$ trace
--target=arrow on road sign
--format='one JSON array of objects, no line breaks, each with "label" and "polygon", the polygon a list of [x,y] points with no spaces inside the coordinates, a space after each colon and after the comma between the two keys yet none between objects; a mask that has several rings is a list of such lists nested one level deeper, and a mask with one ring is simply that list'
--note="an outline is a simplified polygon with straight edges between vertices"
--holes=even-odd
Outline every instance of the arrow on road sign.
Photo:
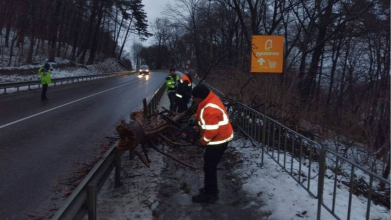
[{"label": "arrow on road sign", "polygon": [[262,67],[263,63],[265,63],[265,60],[262,58],[261,58],[257,61]]}]

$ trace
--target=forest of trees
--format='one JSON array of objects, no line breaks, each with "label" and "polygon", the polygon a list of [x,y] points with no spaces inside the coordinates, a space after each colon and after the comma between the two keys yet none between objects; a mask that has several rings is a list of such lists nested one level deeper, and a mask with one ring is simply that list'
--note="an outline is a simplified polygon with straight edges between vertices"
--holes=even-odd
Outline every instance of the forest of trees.
[{"label": "forest of trees", "polygon": [[[316,133],[320,135],[328,133],[341,134],[366,145],[369,151],[389,160],[390,138],[390,2],[386,0],[364,0],[358,1],[344,0],[176,0],[174,4],[167,6],[163,17],[156,20],[153,25],[154,45],[141,49],[139,54],[143,60],[155,68],[183,67],[187,60],[191,60],[192,66],[200,76],[211,82],[220,83],[221,90],[232,97],[262,111],[266,108],[270,115],[294,128],[306,129],[303,122],[309,122],[318,128]],[[250,74],[251,39],[252,35],[284,35],[284,74]]]},{"label": "forest of trees", "polygon": [[144,39],[150,36],[147,30],[147,17],[141,0],[42,0],[38,1],[34,0],[0,0],[0,54],[9,57],[9,61],[4,65],[26,64],[34,62],[34,57],[39,55],[47,57],[49,62],[53,62],[56,57],[64,58],[81,63],[91,64],[99,58],[114,57],[119,59],[123,56],[125,43],[131,34],[137,34],[140,38]]},{"label": "forest of trees", "polygon": [[[130,50],[137,65],[146,63],[153,69],[183,68],[188,60],[199,76],[220,85],[221,90],[235,100],[243,102],[262,112],[265,108],[269,115],[294,128],[305,132],[316,130],[317,135],[340,134],[366,145],[369,151],[389,160],[390,138],[390,0],[176,0],[173,4],[166,6],[163,17],[151,22],[151,30],[155,43],[147,48],[136,42]],[[50,62],[59,57],[82,63],[91,64],[107,57],[115,57],[119,59],[123,56],[125,44],[131,34],[137,34],[142,40],[150,36],[146,17],[141,0],[0,0],[0,55],[9,58],[5,66],[35,62],[34,56],[46,56]],[[252,35],[284,35],[284,74],[250,74],[251,42]],[[309,121],[312,126],[303,126]]]}]

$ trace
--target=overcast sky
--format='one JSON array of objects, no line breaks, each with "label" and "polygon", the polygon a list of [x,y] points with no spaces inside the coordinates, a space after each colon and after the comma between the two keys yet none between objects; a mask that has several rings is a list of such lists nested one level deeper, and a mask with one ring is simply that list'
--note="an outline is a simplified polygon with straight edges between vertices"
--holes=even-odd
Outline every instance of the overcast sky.
[{"label": "overcast sky", "polygon": [[[175,4],[175,0],[142,0],[142,4],[144,5],[144,10],[147,14],[147,18],[149,27],[149,32],[152,33],[152,31],[150,27],[152,22],[154,22],[156,18],[161,17],[163,17],[162,11],[163,13],[165,6],[169,3],[173,5]],[[154,41],[152,36],[147,41],[143,42],[141,42],[138,36],[134,35],[130,37],[130,38],[126,44],[125,50],[130,53],[130,55],[133,60],[133,56],[131,48],[134,42],[139,42],[143,44],[144,46],[148,46],[152,45],[153,41]]]},{"label": "overcast sky", "polygon": [[[175,0],[142,0],[142,2],[145,6],[144,5],[144,9],[147,14],[148,18],[148,23],[150,27],[151,25],[151,23],[155,21],[155,19],[159,17],[163,17],[163,15],[162,13],[165,7],[168,3],[171,3],[173,5],[175,2]],[[152,44],[152,37],[151,37],[145,42],[142,43],[146,46]],[[149,31],[152,32],[150,28],[149,27]]]}]

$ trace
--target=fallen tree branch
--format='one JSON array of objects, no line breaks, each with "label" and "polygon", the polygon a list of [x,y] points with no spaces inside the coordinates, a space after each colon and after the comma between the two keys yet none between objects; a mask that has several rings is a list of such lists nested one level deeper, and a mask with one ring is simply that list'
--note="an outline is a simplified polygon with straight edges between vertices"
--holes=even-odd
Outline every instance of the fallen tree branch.
[{"label": "fallen tree branch", "polygon": [[140,152],[136,150],[132,151],[137,155],[140,160],[141,160],[149,169],[150,165],[146,159],[142,156]]},{"label": "fallen tree branch", "polygon": [[198,168],[194,167],[191,165],[176,158],[171,155],[166,153],[158,148],[154,143],[150,142],[149,143],[149,144],[151,147],[152,148],[158,152],[172,159],[177,162],[190,168],[196,171],[201,170]]},{"label": "fallen tree branch", "polygon": [[192,144],[181,144],[177,142],[175,142],[171,140],[162,134],[159,134],[159,136],[163,138],[165,140],[170,144],[177,146],[192,146]]},{"label": "fallen tree branch", "polygon": [[148,137],[148,135],[152,135],[158,133],[159,133],[169,128],[173,128],[172,127],[171,125],[167,125],[158,129],[152,130],[151,130],[145,133]]}]

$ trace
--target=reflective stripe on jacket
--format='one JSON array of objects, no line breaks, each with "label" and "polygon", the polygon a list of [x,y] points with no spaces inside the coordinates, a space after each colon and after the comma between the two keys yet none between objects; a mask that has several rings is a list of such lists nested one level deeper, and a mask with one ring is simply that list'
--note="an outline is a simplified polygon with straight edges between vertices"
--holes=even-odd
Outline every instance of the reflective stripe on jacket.
[{"label": "reflective stripe on jacket", "polygon": [[198,105],[197,114],[197,119],[199,124],[201,128],[201,143],[204,145],[216,145],[224,143],[233,140],[233,129],[231,124],[229,120],[228,114],[224,106],[219,98],[211,91],[210,91],[209,95]]},{"label": "reflective stripe on jacket", "polygon": [[185,73],[180,80],[180,81],[176,90],[176,96],[179,98],[183,98],[185,102],[187,104],[191,97],[192,87],[192,83],[188,76]]},{"label": "reflective stripe on jacket", "polygon": [[179,81],[180,80],[179,75],[178,77],[175,73],[174,77],[169,74],[166,78],[166,91],[167,93],[171,92],[175,92],[176,88],[177,81]]},{"label": "reflective stripe on jacket", "polygon": [[45,72],[46,69],[43,67],[41,67],[38,71],[38,72],[40,75],[41,80],[41,84],[50,84],[51,82],[51,77],[50,73],[51,74],[49,70],[48,70]]}]

